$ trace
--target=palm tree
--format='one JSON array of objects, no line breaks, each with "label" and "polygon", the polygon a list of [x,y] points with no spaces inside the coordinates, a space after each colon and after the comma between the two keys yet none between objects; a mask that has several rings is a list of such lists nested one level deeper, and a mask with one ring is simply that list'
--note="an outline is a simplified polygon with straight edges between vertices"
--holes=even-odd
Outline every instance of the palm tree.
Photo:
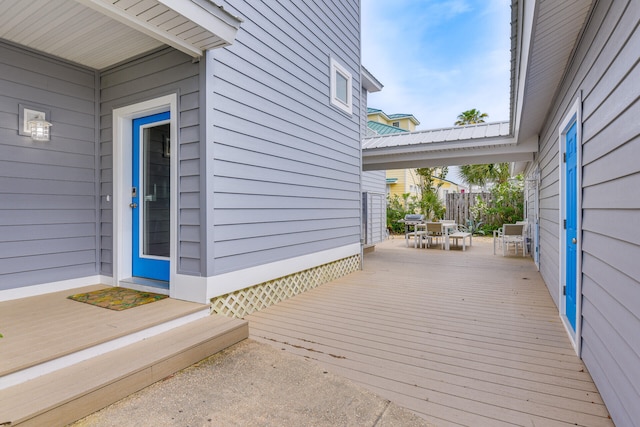
[{"label": "palm tree", "polygon": [[499,184],[507,181],[510,178],[509,163],[496,163],[494,164],[487,164],[465,165],[460,166],[459,173],[460,177],[468,184],[483,187],[489,182]]},{"label": "palm tree", "polygon": [[[469,185],[476,185],[483,188],[488,182],[499,183],[507,181],[510,176],[508,163],[501,163],[497,164],[461,165],[459,175]],[[456,126],[461,126],[471,124],[484,123],[484,119],[488,117],[488,114],[482,113],[476,109],[472,109],[463,112],[457,117],[458,119],[455,123]]]},{"label": "palm tree", "polygon": [[488,117],[488,113],[482,113],[476,109],[473,109],[462,112],[457,118],[458,120],[453,125],[460,126],[467,125],[471,124],[484,123],[484,119]]}]

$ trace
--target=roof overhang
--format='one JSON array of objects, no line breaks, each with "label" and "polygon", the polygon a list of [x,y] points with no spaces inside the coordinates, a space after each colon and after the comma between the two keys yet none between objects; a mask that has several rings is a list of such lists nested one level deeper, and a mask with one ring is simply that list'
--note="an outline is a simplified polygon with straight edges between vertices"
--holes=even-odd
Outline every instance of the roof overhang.
[{"label": "roof overhang", "polygon": [[195,58],[202,56],[206,50],[223,47],[232,44],[242,21],[211,1],[206,0],[36,0],[29,2],[18,2],[10,0],[0,0],[0,38],[95,69],[103,69],[131,58],[166,45],[171,46]]},{"label": "roof overhang", "polygon": [[402,133],[367,138],[363,139],[363,170],[376,170],[443,166],[482,163],[525,161],[533,161],[533,154],[537,149],[537,138],[523,143],[517,143],[515,139],[509,132],[509,122],[499,122]]},{"label": "roof overhang", "polygon": [[528,162],[533,160],[534,153],[537,148],[537,139],[533,139],[526,143],[516,144],[512,137],[501,137],[499,138],[485,138],[481,141],[471,140],[452,142],[441,142],[425,145],[418,145],[411,147],[383,148],[363,151],[363,170],[367,171],[378,170],[429,167],[506,162]]},{"label": "roof overhang", "polygon": [[362,83],[362,87],[370,93],[378,92],[382,90],[383,86],[381,82],[377,79],[363,66],[361,67]]},{"label": "roof overhang", "polygon": [[592,5],[592,0],[566,1],[512,0],[512,45],[511,90],[511,121],[513,125],[512,132],[517,141],[527,140],[538,135],[541,131],[545,120],[570,67],[574,52]]}]

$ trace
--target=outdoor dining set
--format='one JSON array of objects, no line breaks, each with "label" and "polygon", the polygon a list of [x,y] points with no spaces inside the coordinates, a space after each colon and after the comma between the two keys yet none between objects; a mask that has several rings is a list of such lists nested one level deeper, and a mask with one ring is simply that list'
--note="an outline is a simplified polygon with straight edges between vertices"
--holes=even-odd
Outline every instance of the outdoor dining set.
[{"label": "outdoor dining set", "polygon": [[441,248],[445,250],[450,250],[450,242],[453,238],[457,245],[461,239],[463,251],[467,250],[466,249],[468,238],[468,245],[472,246],[472,233],[468,232],[464,226],[459,225],[453,220],[443,220],[436,222],[425,222],[422,214],[409,214],[403,219],[399,221],[405,224],[405,240],[408,247],[411,236],[414,240],[414,248],[426,246],[429,247],[435,242],[440,241]]},{"label": "outdoor dining set", "polygon": [[[457,224],[454,220],[443,220],[430,222],[424,220],[424,215],[418,214],[408,214],[399,222],[405,225],[405,241],[408,248],[411,238],[414,242],[414,248],[430,247],[433,243],[440,244],[442,249],[450,250],[451,239],[458,246],[461,240],[463,252],[467,246],[472,246],[472,234],[466,226]],[[519,221],[514,224],[504,224],[498,229],[493,231],[493,253],[496,254],[496,247],[501,248],[504,257],[513,245],[516,255],[521,251],[524,257],[527,253],[527,221]]]}]

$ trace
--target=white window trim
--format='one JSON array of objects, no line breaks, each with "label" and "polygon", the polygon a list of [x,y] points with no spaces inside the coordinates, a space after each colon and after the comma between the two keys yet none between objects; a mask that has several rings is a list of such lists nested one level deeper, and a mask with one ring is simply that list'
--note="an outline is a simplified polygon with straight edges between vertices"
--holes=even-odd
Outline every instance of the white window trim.
[{"label": "white window trim", "polygon": [[[348,71],[332,57],[330,59],[330,85],[331,93],[330,98],[331,104],[337,107],[348,114],[353,114],[352,79],[352,74]],[[339,73],[347,78],[347,98],[348,102],[345,104],[342,100],[337,97],[337,90],[336,73]]]}]

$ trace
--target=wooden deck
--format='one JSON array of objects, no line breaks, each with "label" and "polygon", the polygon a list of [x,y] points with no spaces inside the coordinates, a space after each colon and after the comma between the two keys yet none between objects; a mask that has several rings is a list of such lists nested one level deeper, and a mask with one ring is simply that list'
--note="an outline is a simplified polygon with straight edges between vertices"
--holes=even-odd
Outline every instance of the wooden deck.
[{"label": "wooden deck", "polygon": [[474,239],[472,248],[444,251],[438,248],[420,249],[406,246],[403,237],[383,242],[365,257],[363,270],[248,316],[251,338],[271,344],[277,348],[315,361],[331,372],[339,374],[388,399],[411,410],[437,426],[612,426],[607,410],[588,372],[573,350],[551,298],[530,257],[493,255],[491,239]]},{"label": "wooden deck", "polygon": [[99,289],[104,285],[92,286],[10,301],[0,302],[0,331],[4,336],[0,343],[0,425],[31,425],[62,426],[89,414],[246,338],[249,334],[246,322],[221,316],[210,316],[210,306],[171,299],[163,300],[122,311],[114,311],[67,299],[68,295]]},{"label": "wooden deck", "polygon": [[168,321],[208,309],[205,305],[171,299],[167,299],[120,312],[101,308],[67,299],[69,295],[105,288],[104,284],[87,287],[9,301],[0,302],[0,327],[4,337],[0,343],[2,350],[0,361],[0,377],[75,352],[149,328]]}]

